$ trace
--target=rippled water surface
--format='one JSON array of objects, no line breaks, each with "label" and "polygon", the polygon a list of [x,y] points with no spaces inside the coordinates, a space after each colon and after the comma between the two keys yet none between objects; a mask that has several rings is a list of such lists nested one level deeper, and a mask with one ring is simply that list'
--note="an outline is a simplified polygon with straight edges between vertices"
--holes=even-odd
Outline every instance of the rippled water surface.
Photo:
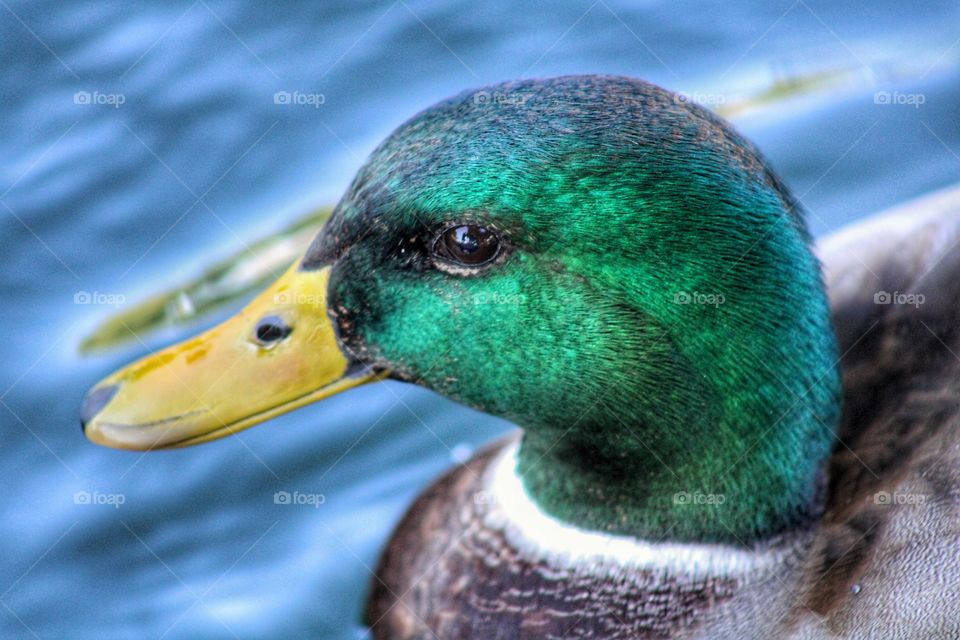
[{"label": "rippled water surface", "polygon": [[[642,76],[723,110],[762,94],[780,80],[839,73],[843,81],[735,112],[734,123],[756,141],[807,205],[817,235],[915,195],[953,183],[960,177],[960,7],[954,2],[831,2],[823,0],[713,3],[588,1],[563,3],[473,2],[316,3],[164,2],[2,2],[0,6],[0,237],[2,309],[0,405],[0,638],[357,638],[365,633],[359,621],[373,566],[391,528],[418,491],[448,465],[510,426],[416,388],[392,382],[360,388],[223,441],[192,449],[143,455],[98,448],[81,438],[77,409],[87,386],[122,363],[198,329],[172,328],[130,346],[93,357],[78,356],[77,341],[119,301],[140,299],[289,222],[313,205],[334,202],[373,145],[414,112],[455,91],[508,78],[588,72]],[[278,490],[324,495],[320,505],[274,505]],[[297,104],[275,104],[276,92],[298,93]],[[92,293],[93,304],[76,304],[79,292]]]}]

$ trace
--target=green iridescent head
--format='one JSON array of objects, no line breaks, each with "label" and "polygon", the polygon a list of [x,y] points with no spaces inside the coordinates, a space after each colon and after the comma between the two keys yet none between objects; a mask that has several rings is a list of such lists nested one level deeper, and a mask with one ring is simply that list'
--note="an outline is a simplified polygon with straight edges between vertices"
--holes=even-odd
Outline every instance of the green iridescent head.
[{"label": "green iridescent head", "polygon": [[831,447],[839,400],[835,345],[818,264],[797,205],[754,148],[716,116],[650,84],[626,78],[583,76],[507,83],[447,99],[406,122],[372,154],[304,261],[305,270],[331,264],[330,303],[342,342],[359,357],[470,406],[513,420],[525,429],[519,470],[529,491],[547,512],[579,524],[620,532],[685,539],[752,539],[795,524],[815,509],[818,471]]},{"label": "green iridescent head", "polygon": [[817,512],[820,471],[830,451],[839,410],[839,378],[828,306],[805,224],[795,202],[755,149],[713,114],[653,85],[621,77],[578,76],[500,84],[443,101],[409,120],[372,153],[302,262],[234,319],[193,340],[156,354],[109,377],[91,391],[82,410],[88,436],[100,443],[129,448],[188,445],[219,437],[375,377],[361,363],[514,422],[525,429],[518,466],[525,488],[545,512],[575,525],[655,539],[749,542],[801,524]]}]

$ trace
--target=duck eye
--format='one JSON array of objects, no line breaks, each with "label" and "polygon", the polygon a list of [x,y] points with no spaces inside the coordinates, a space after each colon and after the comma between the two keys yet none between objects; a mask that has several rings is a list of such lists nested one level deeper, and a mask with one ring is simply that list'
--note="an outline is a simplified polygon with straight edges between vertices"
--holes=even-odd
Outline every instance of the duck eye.
[{"label": "duck eye", "polygon": [[280,318],[276,316],[266,316],[257,323],[254,333],[254,338],[257,343],[264,347],[271,347],[288,336],[289,336],[293,329]]},{"label": "duck eye", "polygon": [[445,260],[462,265],[473,267],[485,264],[496,258],[500,249],[500,241],[498,237],[491,229],[475,224],[464,224],[448,228],[439,235],[434,244],[433,253],[437,256]]}]

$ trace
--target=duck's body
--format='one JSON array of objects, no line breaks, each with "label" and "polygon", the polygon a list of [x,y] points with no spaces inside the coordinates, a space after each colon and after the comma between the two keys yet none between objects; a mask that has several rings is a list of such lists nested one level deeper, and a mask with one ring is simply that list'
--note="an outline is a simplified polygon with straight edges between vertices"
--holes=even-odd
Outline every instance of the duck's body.
[{"label": "duck's body", "polygon": [[[876,216],[826,239],[821,248],[843,360],[846,409],[830,466],[827,508],[821,521],[755,545],[752,551],[742,546],[651,541],[581,530],[556,521],[531,503],[511,470],[520,435],[496,444],[444,476],[418,499],[395,531],[377,573],[366,618],[377,638],[707,638],[711,639],[960,638],[960,368],[957,302],[960,298],[960,188]],[[891,304],[876,304],[874,295],[891,295]]]},{"label": "duck's body", "polygon": [[[957,301],[960,295],[960,212],[911,214],[840,236],[823,247],[831,301],[799,205],[754,147],[715,115],[653,85],[623,77],[573,76],[488,87],[493,102],[468,93],[443,101],[407,122],[375,150],[302,260],[235,318],[196,339],[152,356],[108,378],[89,395],[82,412],[89,438],[126,449],[183,446],[220,437],[306,403],[388,375],[416,383],[520,425],[524,436],[499,444],[451,473],[418,500],[395,534],[378,572],[367,620],[377,638],[960,638],[958,375]],[[894,304],[874,302],[885,291]]]},{"label": "duck's body", "polygon": [[376,638],[394,639],[407,638],[614,638],[621,639],[698,637],[774,638],[781,627],[770,611],[786,612],[800,580],[800,555],[813,539],[810,531],[796,532],[757,546],[755,550],[724,546],[654,542],[572,528],[541,512],[523,493],[512,469],[520,439],[516,436],[487,450],[448,474],[418,499],[395,532],[379,566],[366,619]]}]

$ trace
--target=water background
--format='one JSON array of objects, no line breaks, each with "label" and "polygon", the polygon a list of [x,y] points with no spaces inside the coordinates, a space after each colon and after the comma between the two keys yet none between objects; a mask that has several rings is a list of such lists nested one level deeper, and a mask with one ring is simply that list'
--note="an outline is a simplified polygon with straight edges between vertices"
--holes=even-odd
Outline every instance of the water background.
[{"label": "water background", "polygon": [[[391,382],[351,391],[226,440],[186,450],[145,455],[101,449],[81,438],[77,409],[88,385],[127,361],[230,315],[229,308],[191,328],[172,329],[96,358],[77,355],[82,335],[112,310],[110,304],[74,304],[79,290],[134,300],[195,274],[199,267],[285,225],[313,205],[335,202],[367,152],[399,123],[436,100],[464,89],[516,77],[598,72],[640,76],[719,107],[787,78],[843,69],[852,79],[843,86],[786,99],[736,116],[733,122],[759,145],[809,209],[811,226],[818,235],[897,202],[954,183],[960,176],[960,5],[953,1],[635,2],[609,0],[557,3],[436,1],[358,2],[53,2],[0,0],[0,301],[0,487],[0,638],[356,638],[365,635],[359,619],[378,553],[408,503],[436,474],[510,426],[413,387]],[[273,504],[277,491],[323,494],[322,506]],[[276,92],[298,93],[301,104],[275,104]],[[101,504],[78,504],[78,492]]]}]

